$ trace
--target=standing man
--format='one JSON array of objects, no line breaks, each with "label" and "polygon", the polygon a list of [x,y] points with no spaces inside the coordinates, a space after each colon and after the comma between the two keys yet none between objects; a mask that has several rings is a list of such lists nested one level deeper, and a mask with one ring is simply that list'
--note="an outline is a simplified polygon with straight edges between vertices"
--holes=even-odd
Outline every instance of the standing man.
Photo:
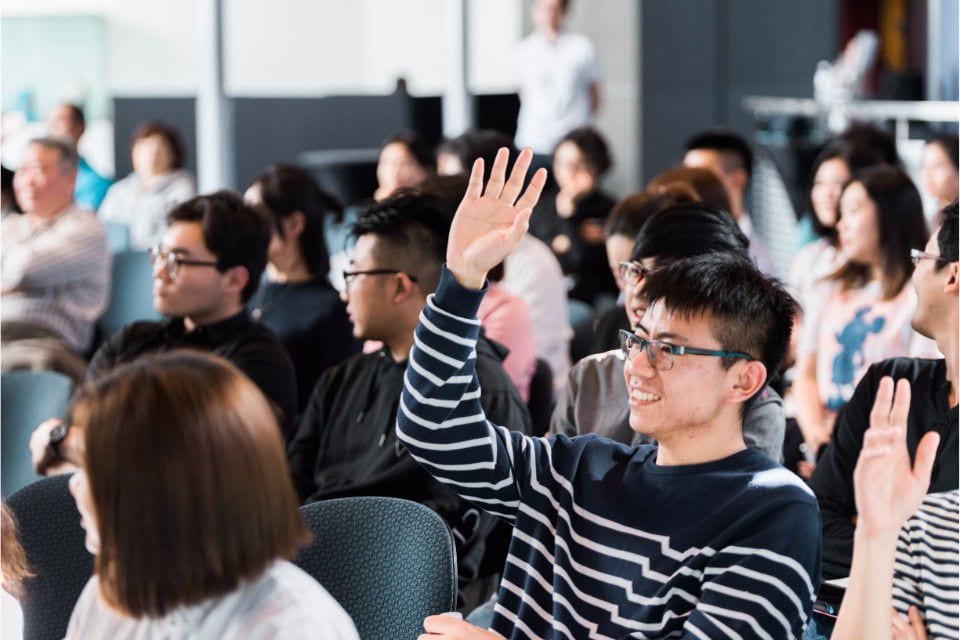
[{"label": "standing man", "polygon": [[74,184],[77,171],[77,158],[71,146],[61,139],[41,138],[30,142],[13,180],[16,199],[24,211],[23,216],[7,216],[0,225],[0,283],[0,318],[2,325],[4,371],[19,368],[38,368],[58,370],[78,380],[86,365],[82,354],[90,347],[95,322],[106,308],[109,294],[110,260],[104,228],[91,212],[79,211],[73,200]]},{"label": "standing man", "polygon": [[81,108],[74,104],[65,103],[56,107],[50,114],[47,122],[49,136],[65,140],[71,145],[78,158],[76,182],[74,192],[74,200],[79,208],[96,212],[103,200],[110,185],[110,181],[97,173],[78,152],[78,144],[85,130],[85,117]]},{"label": "standing man", "polygon": [[521,102],[516,137],[517,147],[531,147],[536,155],[534,162],[536,166],[549,166],[549,157],[559,140],[571,130],[590,124],[600,105],[599,76],[594,48],[585,36],[564,31],[563,26],[569,7],[569,0],[533,0],[531,15],[535,30],[519,44],[516,54],[517,75]]}]

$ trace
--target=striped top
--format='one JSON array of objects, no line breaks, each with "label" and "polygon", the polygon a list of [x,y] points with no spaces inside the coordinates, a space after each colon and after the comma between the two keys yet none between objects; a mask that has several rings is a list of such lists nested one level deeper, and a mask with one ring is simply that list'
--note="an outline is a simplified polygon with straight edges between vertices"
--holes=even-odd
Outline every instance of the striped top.
[{"label": "striped top", "polygon": [[918,607],[926,624],[928,635],[931,639],[957,639],[960,635],[958,620],[960,616],[960,535],[960,492],[954,491],[928,494],[917,512],[903,528],[898,542],[894,576],[893,595],[894,607],[904,615],[911,605]]},{"label": "striped top", "polygon": [[810,611],[818,583],[820,521],[815,499],[799,478],[750,448],[715,462],[682,466],[659,466],[654,447],[631,448],[596,436],[533,438],[488,423],[478,403],[479,389],[475,374],[476,309],[484,293],[464,289],[445,268],[437,293],[429,298],[415,335],[398,416],[398,436],[411,454],[433,475],[466,498],[512,524],[514,528],[491,628],[509,638],[798,638]]}]

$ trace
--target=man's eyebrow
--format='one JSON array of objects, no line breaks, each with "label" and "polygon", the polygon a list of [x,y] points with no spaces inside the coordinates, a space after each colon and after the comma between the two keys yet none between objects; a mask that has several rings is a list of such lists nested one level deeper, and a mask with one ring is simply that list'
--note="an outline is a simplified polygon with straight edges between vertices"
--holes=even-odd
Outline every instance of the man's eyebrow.
[{"label": "man's eyebrow", "polygon": [[642,332],[645,335],[649,335],[649,331],[644,327],[642,323],[638,323],[634,329],[634,333]]}]

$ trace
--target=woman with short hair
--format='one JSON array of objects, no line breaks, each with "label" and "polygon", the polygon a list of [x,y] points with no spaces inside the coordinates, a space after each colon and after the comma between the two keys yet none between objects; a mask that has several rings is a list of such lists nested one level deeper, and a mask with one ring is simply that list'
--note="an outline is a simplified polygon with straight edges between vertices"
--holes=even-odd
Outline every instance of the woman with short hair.
[{"label": "woman with short hair", "polygon": [[81,388],[72,406],[74,436],[65,451],[81,469],[69,481],[86,532],[86,546],[95,556],[95,573],[80,596],[69,623],[67,638],[357,638],[351,619],[319,583],[287,561],[310,536],[299,514],[274,416],[264,396],[238,369],[218,357],[197,352],[175,351],[131,361]]},{"label": "woman with short hair", "polygon": [[139,250],[145,250],[159,243],[166,228],[166,213],[175,206],[195,196],[196,189],[192,175],[184,168],[185,150],[179,132],[171,126],[160,121],[149,121],[139,124],[131,137],[130,148],[133,171],[110,187],[98,211],[101,220],[126,225],[130,231],[130,247]]}]

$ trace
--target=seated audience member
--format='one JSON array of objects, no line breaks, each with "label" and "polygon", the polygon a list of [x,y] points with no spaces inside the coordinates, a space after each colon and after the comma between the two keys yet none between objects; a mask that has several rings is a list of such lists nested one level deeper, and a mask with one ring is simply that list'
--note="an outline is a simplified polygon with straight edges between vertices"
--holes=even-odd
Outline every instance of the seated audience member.
[{"label": "seated audience member", "polygon": [[377,176],[378,186],[373,196],[378,202],[390,196],[399,189],[415,187],[435,171],[434,159],[428,142],[418,133],[411,131],[405,131],[387,138],[381,146],[376,172]]},{"label": "seated audience member", "polygon": [[72,148],[60,139],[42,138],[29,143],[14,179],[16,197],[24,211],[23,215],[6,216],[0,223],[0,317],[2,324],[3,368],[53,368],[79,380],[86,363],[82,355],[91,345],[95,323],[107,306],[109,294],[110,263],[105,230],[92,213],[78,210],[73,200],[77,160]]},{"label": "seated audience member", "polygon": [[[960,141],[956,135],[941,134],[934,136],[927,141],[921,157],[920,177],[922,186],[925,192],[936,201],[936,209],[938,213],[953,200],[957,199],[960,188],[960,166],[958,160]],[[939,225],[939,219],[934,222]]]},{"label": "seated audience member", "polygon": [[76,174],[73,197],[78,208],[96,212],[110,187],[110,180],[99,175],[78,152],[79,142],[85,131],[85,118],[83,110],[78,105],[65,103],[59,105],[50,112],[47,120],[48,136],[66,141],[77,159]]},{"label": "seated audience member", "polygon": [[[119,365],[148,354],[182,348],[210,351],[229,361],[248,376],[270,401],[281,426],[287,429],[297,409],[296,384],[293,366],[280,341],[268,328],[250,319],[244,306],[256,290],[267,259],[270,225],[264,216],[248,207],[234,193],[223,191],[210,195],[201,195],[178,206],[167,215],[169,225],[162,244],[150,251],[154,276],[153,291],[154,307],[167,318],[162,322],[136,321],[110,336],[94,355],[85,376],[87,380],[96,379]],[[65,465],[48,466],[40,463],[53,427],[48,420],[33,433],[30,445],[38,473],[60,473],[70,469]]]},{"label": "seated audience member", "polygon": [[839,202],[844,186],[855,172],[881,162],[880,158],[869,148],[839,139],[828,144],[815,158],[811,172],[810,205],[810,223],[817,239],[801,248],[791,264],[788,280],[804,312],[815,303],[814,294],[817,284],[841,266],[843,259],[840,249],[836,226],[839,215]]},{"label": "seated audience member", "polygon": [[[653,214],[642,227],[629,260],[621,264],[628,320],[628,333],[636,329],[648,307],[644,294],[648,279],[660,269],[680,259],[704,256],[714,253],[727,253],[748,259],[748,241],[726,212],[705,203],[687,203],[664,208]],[[621,347],[582,359],[572,370],[564,390],[560,393],[551,421],[551,432],[571,436],[593,433],[630,445],[655,444],[654,439],[633,427],[630,421],[630,397],[623,373],[626,357]],[[757,397],[746,402],[743,418],[743,438],[745,443],[776,461],[782,457],[785,422],[781,397],[771,388],[765,385]]]},{"label": "seated audience member", "polygon": [[[506,291],[522,299],[527,305],[533,324],[537,356],[545,361],[550,367],[556,389],[561,389],[570,367],[570,345],[572,330],[569,324],[567,292],[560,263],[547,245],[528,232],[504,264],[504,274],[499,284]],[[489,172],[498,149],[502,147],[508,148],[512,158],[516,154],[509,137],[497,131],[481,130],[466,133],[442,145],[438,154],[438,172],[447,176],[451,171],[466,172],[478,158],[483,158],[485,170]],[[446,200],[447,196],[433,187],[430,192]],[[455,198],[454,211],[463,194],[462,188]]]},{"label": "seated audience member", "polygon": [[[360,215],[352,230],[356,238],[349,269],[344,275],[347,285],[344,295],[357,339],[381,341],[384,347],[375,352],[355,355],[324,372],[313,392],[288,451],[289,466],[301,499],[308,501],[359,495],[392,496],[416,501],[437,511],[456,533],[462,583],[476,578],[477,558],[463,555],[474,548],[461,543],[477,541],[478,512],[441,483],[434,480],[409,456],[394,430],[404,375],[418,319],[428,296],[435,290],[444,256],[450,221],[432,198],[404,193],[375,204]],[[532,427],[527,409],[501,366],[501,355],[484,339],[476,347],[477,366],[486,385],[479,399],[481,406],[498,420],[529,433]],[[486,532],[493,522],[484,522]]]},{"label": "seated audience member", "polygon": [[730,199],[726,188],[714,172],[705,168],[682,166],[683,165],[666,170],[658,175],[647,185],[647,191],[653,193],[659,193],[672,188],[691,188],[698,197],[700,201],[714,205],[727,212],[731,211]]},{"label": "seated audience member", "polygon": [[638,192],[618,201],[612,210],[604,226],[605,244],[609,267],[614,276],[620,295],[617,305],[600,314],[594,326],[594,337],[591,352],[598,353],[618,348],[619,342],[619,329],[631,330],[625,307],[625,286],[621,273],[620,264],[630,261],[637,235],[645,222],[659,210],[684,202],[694,202],[700,200],[692,190],[684,185],[676,185],[655,194],[648,192]]},{"label": "seated audience member", "polygon": [[[489,422],[478,399],[483,390],[475,375],[476,310],[481,302],[487,270],[500,263],[521,238],[546,177],[538,170],[521,196],[531,152],[524,149],[507,180],[505,150],[498,157],[483,196],[482,171],[475,167],[467,193],[451,228],[445,267],[436,294],[428,299],[411,354],[397,424],[399,441],[434,475],[515,527],[492,622],[493,631],[507,637],[680,636],[715,638],[724,634],[742,637],[798,637],[809,614],[819,578],[819,531],[815,500],[800,480],[743,443],[741,417],[744,403],[764,386],[767,370],[776,370],[786,349],[796,304],[786,293],[741,257],[723,254],[679,261],[660,270],[645,289],[650,305],[637,332],[625,345],[630,355],[624,371],[631,393],[630,424],[658,440],[660,446],[634,449],[595,436],[530,438]],[[450,638],[493,638],[497,635],[444,615],[425,619],[426,632]]]},{"label": "seated audience member", "polygon": [[123,224],[130,229],[130,248],[138,250],[145,250],[159,243],[166,228],[166,214],[175,206],[195,196],[196,189],[192,176],[184,169],[185,151],[179,132],[171,126],[159,121],[150,121],[139,124],[131,138],[130,149],[133,171],[110,187],[98,211],[101,220]]},{"label": "seated audience member", "polygon": [[556,194],[546,199],[531,220],[530,232],[550,246],[560,262],[568,282],[568,295],[591,305],[601,294],[616,295],[616,285],[607,265],[607,258],[604,243],[603,224],[616,201],[600,189],[600,180],[612,164],[605,140],[594,129],[586,127],[570,131],[556,146],[553,156],[553,175],[558,187]]},{"label": "seated audience member", "polygon": [[766,273],[773,273],[773,263],[766,247],[754,228],[751,218],[745,207],[745,200],[753,166],[753,153],[746,141],[739,135],[727,130],[712,130],[699,133],[688,140],[683,161],[683,166],[703,168],[713,171],[726,187],[730,203],[729,211],[750,241],[751,254],[762,271]]},{"label": "seated audience member", "polygon": [[806,301],[808,306],[797,348],[797,375],[793,388],[796,401],[797,421],[808,451],[816,452],[829,441],[837,411],[850,399],[857,384],[870,365],[888,358],[919,353],[935,353],[932,347],[911,329],[910,320],[917,303],[915,290],[910,284],[911,265],[910,250],[922,248],[928,238],[919,193],[903,170],[883,165],[858,171],[842,190],[837,226],[840,248],[845,262],[821,282]]},{"label": "seated audience member", "polygon": [[[865,640],[947,638],[960,637],[958,584],[960,569],[960,497],[957,490],[927,494],[940,436],[935,432],[926,433],[917,445],[912,468],[905,436],[911,391],[908,381],[894,382],[892,378],[881,379],[854,475],[854,485],[858,516],[855,532],[850,578],[831,638],[835,640]],[[896,610],[890,623],[891,606]]]},{"label": "seated audience member", "polygon": [[59,451],[79,468],[69,481],[86,534],[86,547],[94,556],[94,574],[77,600],[67,631],[67,639],[106,638],[358,638],[351,620],[330,594],[310,576],[287,561],[310,536],[297,510],[296,496],[286,474],[281,440],[270,405],[246,376],[227,362],[209,354],[180,351],[143,358],[123,365],[82,387],[72,407],[72,421]]},{"label": "seated audience member", "polygon": [[943,224],[931,238],[923,252],[913,252],[916,267],[911,279],[918,298],[911,325],[919,333],[935,341],[944,358],[934,360],[906,358],[891,359],[871,366],[862,378],[851,399],[839,413],[832,437],[811,478],[811,485],[819,501],[823,525],[823,573],[826,578],[845,577],[849,570],[857,509],[854,497],[853,472],[864,438],[881,379],[886,376],[909,381],[911,387],[910,408],[906,423],[907,450],[913,455],[922,436],[931,430],[940,433],[940,443],[933,468],[930,490],[936,493],[958,489],[958,326],[958,211],[956,201],[943,210]]},{"label": "seated audience member", "polygon": [[299,411],[303,410],[318,379],[325,370],[359,351],[359,344],[352,338],[352,327],[338,293],[328,281],[329,260],[323,239],[323,222],[325,217],[338,215],[342,207],[334,198],[321,190],[313,178],[303,169],[290,165],[272,165],[255,178],[243,197],[248,205],[262,208],[272,222],[272,231],[264,280],[248,303],[254,319],[260,321],[277,334],[293,361],[298,387]]}]

